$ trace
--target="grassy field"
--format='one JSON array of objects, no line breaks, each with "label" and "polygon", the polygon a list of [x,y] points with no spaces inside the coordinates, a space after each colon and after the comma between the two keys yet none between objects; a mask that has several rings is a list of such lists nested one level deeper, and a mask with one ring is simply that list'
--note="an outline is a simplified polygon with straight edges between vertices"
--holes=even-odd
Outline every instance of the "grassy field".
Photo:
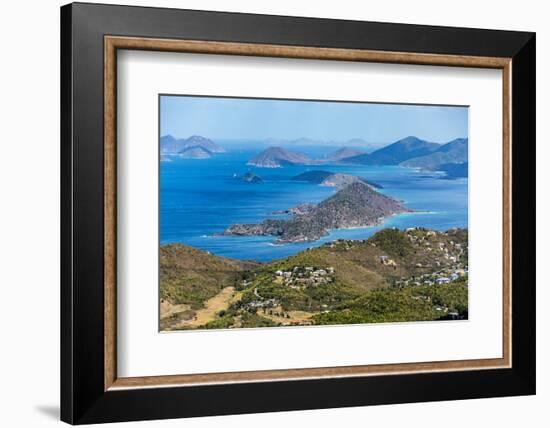
[{"label": "grassy field", "polygon": [[[164,321],[164,330],[173,330],[197,328],[215,320],[220,312],[228,309],[234,303],[240,300],[242,292],[237,292],[233,286],[223,288],[220,292],[209,299],[205,302],[202,308],[195,310],[191,310],[189,305],[175,305],[176,308],[173,307],[163,312],[161,303],[161,317]],[[187,314],[183,317],[177,317],[181,313]]]}]

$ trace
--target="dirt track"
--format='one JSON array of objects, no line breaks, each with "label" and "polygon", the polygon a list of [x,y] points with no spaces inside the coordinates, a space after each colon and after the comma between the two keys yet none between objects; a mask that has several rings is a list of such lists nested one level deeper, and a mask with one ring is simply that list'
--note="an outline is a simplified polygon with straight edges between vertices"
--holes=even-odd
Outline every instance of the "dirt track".
[{"label": "dirt track", "polygon": [[190,328],[202,326],[215,319],[218,312],[226,309],[233,303],[237,301],[241,298],[241,292],[236,292],[234,287],[226,287],[217,294],[205,302],[205,307],[196,311],[196,315],[193,319],[187,320],[183,320],[174,327],[177,328]]}]

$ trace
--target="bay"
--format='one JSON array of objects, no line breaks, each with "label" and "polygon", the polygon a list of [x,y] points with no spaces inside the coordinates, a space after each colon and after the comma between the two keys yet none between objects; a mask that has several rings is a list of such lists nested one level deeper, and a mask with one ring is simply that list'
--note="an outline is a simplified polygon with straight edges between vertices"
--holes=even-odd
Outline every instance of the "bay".
[{"label": "bay", "polygon": [[[298,166],[289,166],[281,168],[259,168],[246,165],[247,161],[259,152],[251,143],[247,148],[226,148],[229,152],[215,155],[207,159],[185,159],[176,156],[170,157],[170,161],[160,163],[160,244],[173,243],[183,243],[225,257],[255,260],[264,262],[289,256],[310,247],[315,247],[337,239],[366,239],[379,230],[388,227],[397,227],[401,229],[412,227],[423,227],[443,231],[452,227],[468,227],[468,179],[447,180],[442,178],[441,174],[396,166],[344,166],[340,165]],[[274,245],[275,237],[256,237],[216,236],[229,226],[238,223],[257,223],[269,218],[284,218],[284,215],[275,215],[276,211],[285,210],[303,203],[318,203],[336,192],[335,188],[294,181],[292,177],[309,170],[320,170],[357,175],[383,186],[378,191],[400,200],[416,212],[397,215],[387,218],[382,225],[356,229],[334,230],[330,234],[315,242]],[[253,172],[264,180],[260,183],[249,183],[239,178],[247,172]],[[319,157],[319,149],[305,147],[301,151]],[[328,151],[334,148],[323,148]]]}]

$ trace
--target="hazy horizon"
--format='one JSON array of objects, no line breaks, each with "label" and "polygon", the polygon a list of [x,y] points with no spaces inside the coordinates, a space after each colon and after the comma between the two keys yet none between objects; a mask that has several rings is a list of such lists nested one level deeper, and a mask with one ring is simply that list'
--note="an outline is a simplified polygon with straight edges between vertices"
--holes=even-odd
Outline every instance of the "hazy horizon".
[{"label": "hazy horizon", "polygon": [[354,145],[375,148],[392,143],[408,136],[414,136],[430,142],[445,143],[454,139],[468,137],[468,106],[440,106],[346,102],[211,97],[162,95],[160,99],[160,136],[170,135],[178,139],[198,135],[228,143],[242,141],[264,141],[272,139],[274,144],[285,143],[304,138],[314,140],[320,145],[348,144],[350,140],[359,139],[366,142]]}]

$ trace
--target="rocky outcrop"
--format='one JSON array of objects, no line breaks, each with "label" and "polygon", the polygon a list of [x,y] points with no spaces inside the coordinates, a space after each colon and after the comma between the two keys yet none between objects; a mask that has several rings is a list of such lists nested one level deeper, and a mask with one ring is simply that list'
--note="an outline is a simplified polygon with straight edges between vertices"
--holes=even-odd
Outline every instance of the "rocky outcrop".
[{"label": "rocky outcrop", "polygon": [[250,183],[262,183],[263,181],[263,179],[259,176],[251,172],[247,172],[242,178],[243,181]]}]

